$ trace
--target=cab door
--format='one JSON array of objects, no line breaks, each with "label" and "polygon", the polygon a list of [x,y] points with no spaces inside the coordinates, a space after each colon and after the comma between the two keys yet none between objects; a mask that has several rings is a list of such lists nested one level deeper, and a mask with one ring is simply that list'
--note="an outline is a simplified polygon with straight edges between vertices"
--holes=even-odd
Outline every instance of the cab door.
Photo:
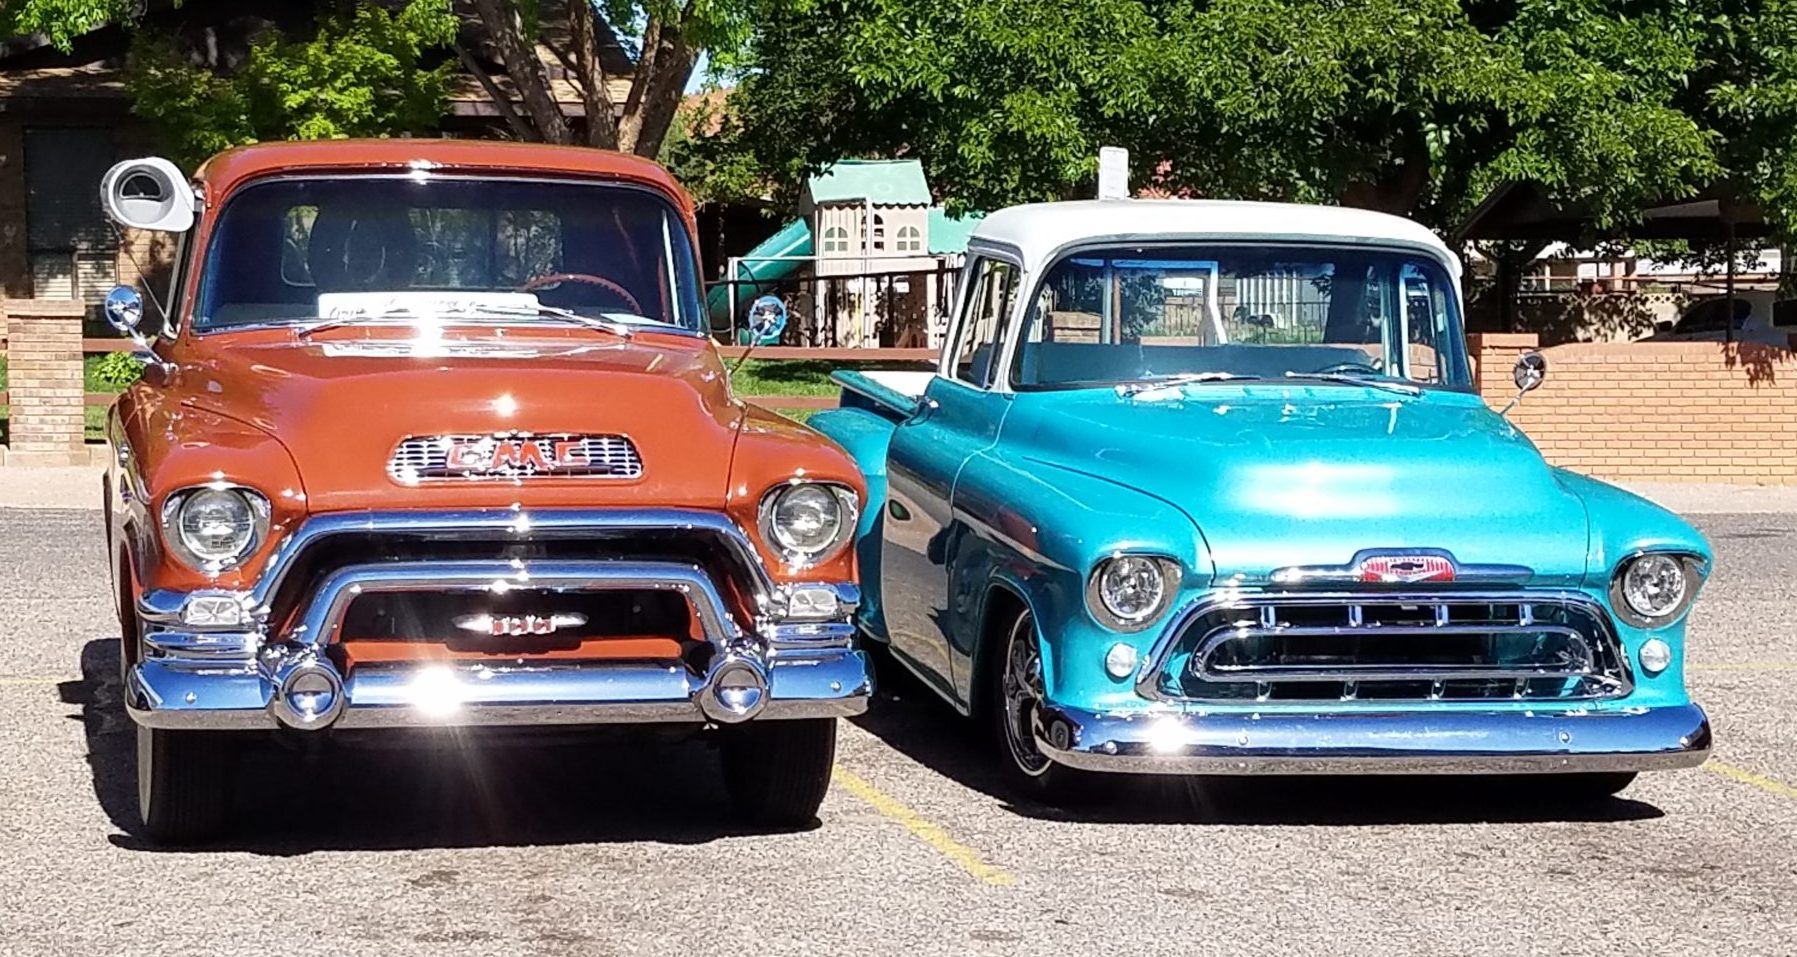
[{"label": "cab door", "polygon": [[967,273],[971,285],[938,373],[926,389],[916,413],[896,428],[886,457],[889,485],[882,534],[880,595],[892,651],[952,701],[949,570],[965,527],[954,519],[951,506],[955,482],[966,461],[995,444],[1010,398],[992,387],[1003,378],[998,365],[1004,322],[1015,300],[1020,270],[1015,264],[992,256],[976,260]]}]

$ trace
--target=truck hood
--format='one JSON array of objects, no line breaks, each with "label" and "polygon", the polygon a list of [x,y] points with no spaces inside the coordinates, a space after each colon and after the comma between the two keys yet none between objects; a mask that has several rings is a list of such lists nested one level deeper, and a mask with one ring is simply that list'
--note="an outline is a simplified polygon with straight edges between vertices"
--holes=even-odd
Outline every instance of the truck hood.
[{"label": "truck hood", "polygon": [[[178,358],[174,386],[186,404],[248,423],[270,434],[288,448],[299,469],[310,511],[374,508],[448,508],[528,506],[601,506],[644,502],[714,509],[723,507],[741,407],[731,399],[716,354],[700,339],[640,334],[627,341],[562,338],[440,341],[423,346],[366,331],[324,333],[307,342],[284,330],[269,334],[240,334],[228,346]],[[510,433],[623,435],[635,445],[643,463],[641,478],[570,477],[399,482],[387,470],[395,449],[405,438]]]},{"label": "truck hood", "polygon": [[1589,541],[1586,509],[1579,497],[1563,487],[1527,438],[1472,395],[1431,391],[1418,398],[1348,387],[1203,386],[1123,397],[1108,389],[1020,395],[1005,427],[1007,444],[1015,438],[1028,458],[1138,489],[1181,508],[1194,522],[1213,562],[1217,581],[1264,582],[1275,569],[1297,566],[1346,566],[1364,549],[1445,549],[1462,565],[1526,566],[1535,585],[1574,585],[1585,576]]}]

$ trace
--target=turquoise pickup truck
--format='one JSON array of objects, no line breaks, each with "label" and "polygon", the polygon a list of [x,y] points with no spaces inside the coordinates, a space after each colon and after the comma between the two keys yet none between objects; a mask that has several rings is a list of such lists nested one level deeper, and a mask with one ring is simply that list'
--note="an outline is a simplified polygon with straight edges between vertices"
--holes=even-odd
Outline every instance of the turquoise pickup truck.
[{"label": "turquoise pickup truck", "polygon": [[[1547,464],[1532,443],[1474,392],[1461,319],[1460,264],[1434,233],[1406,220],[1359,210],[1271,204],[1111,199],[1015,207],[988,216],[972,237],[960,301],[934,372],[841,373],[842,407],[810,420],[852,454],[870,482],[858,538],[864,598],[857,615],[863,637],[990,731],[996,758],[1022,791],[1053,802],[1091,795],[1107,774],[1524,773],[1544,797],[1591,798],[1617,793],[1641,771],[1699,765],[1712,747],[1709,721],[1687,694],[1682,666],[1686,615],[1710,568],[1710,547],[1688,523],[1639,497]],[[1541,382],[1546,364],[1533,353],[1517,364],[1518,395]]]}]

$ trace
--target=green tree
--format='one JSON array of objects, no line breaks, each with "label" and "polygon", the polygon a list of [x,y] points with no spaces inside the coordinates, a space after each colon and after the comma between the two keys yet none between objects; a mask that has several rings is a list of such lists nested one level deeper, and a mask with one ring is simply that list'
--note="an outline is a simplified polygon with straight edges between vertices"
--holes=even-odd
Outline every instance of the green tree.
[{"label": "green tree", "polygon": [[225,73],[193,65],[177,39],[145,31],[134,42],[128,79],[134,110],[163,132],[172,158],[190,168],[221,149],[261,140],[337,138],[431,131],[444,113],[453,62],[423,66],[431,50],[447,48],[455,39],[456,23],[445,0],[412,0],[395,12],[364,5],[322,18],[313,37],[292,40],[271,29],[254,38],[249,56],[239,69]]},{"label": "green tree", "polygon": [[817,0],[766,12],[749,43],[724,132],[684,144],[674,158],[703,181],[719,169],[742,181],[731,155],[749,154],[767,182],[791,181],[795,173],[847,155],[908,155],[922,159],[936,187],[953,200],[980,207],[1089,194],[1099,145],[1131,147],[1136,182],[1183,194],[1347,203],[1411,215],[1445,229],[1502,180],[1532,179],[1593,210],[1601,226],[1624,224],[1643,200],[1683,196],[1722,177],[1738,176],[1760,196],[1777,201],[1777,183],[1789,181],[1790,136],[1780,145],[1767,120],[1797,101],[1764,82],[1771,72],[1792,70],[1791,0],[998,0],[977,4],[941,4],[927,0]]},{"label": "green tree", "polygon": [[59,48],[67,50],[75,38],[111,23],[128,21],[136,17],[140,4],[134,0],[3,0],[0,4],[0,38],[41,35]]}]

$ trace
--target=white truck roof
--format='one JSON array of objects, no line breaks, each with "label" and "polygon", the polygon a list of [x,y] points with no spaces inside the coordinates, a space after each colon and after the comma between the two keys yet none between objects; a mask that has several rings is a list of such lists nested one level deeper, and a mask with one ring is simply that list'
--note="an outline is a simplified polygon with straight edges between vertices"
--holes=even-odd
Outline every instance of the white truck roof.
[{"label": "white truck roof", "polygon": [[1353,208],[1297,204],[1206,200],[1106,199],[1033,204],[1004,208],[987,215],[970,236],[970,247],[1008,247],[1023,254],[1025,270],[1034,271],[1065,247],[1075,243],[1224,239],[1306,240],[1404,246],[1432,253],[1457,277],[1461,269],[1458,259],[1434,232],[1416,222],[1388,214]]}]

